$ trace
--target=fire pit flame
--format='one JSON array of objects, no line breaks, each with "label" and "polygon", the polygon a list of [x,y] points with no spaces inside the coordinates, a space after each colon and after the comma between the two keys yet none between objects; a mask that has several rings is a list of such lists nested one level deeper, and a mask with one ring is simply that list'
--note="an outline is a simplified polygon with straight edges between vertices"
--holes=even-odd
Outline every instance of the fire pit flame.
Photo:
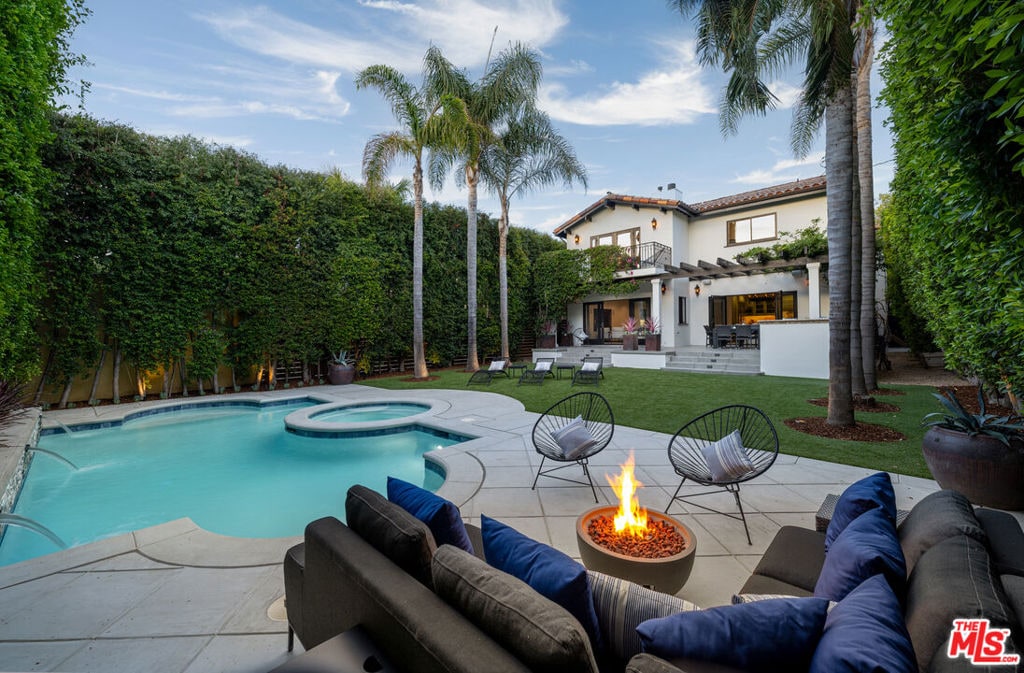
[{"label": "fire pit flame", "polygon": [[626,463],[621,466],[622,470],[620,474],[606,477],[613,490],[619,498],[619,508],[614,520],[614,527],[617,534],[627,534],[637,537],[644,537],[647,533],[647,510],[640,507],[636,495],[637,489],[644,485],[635,479],[634,472],[634,457],[631,453]]}]

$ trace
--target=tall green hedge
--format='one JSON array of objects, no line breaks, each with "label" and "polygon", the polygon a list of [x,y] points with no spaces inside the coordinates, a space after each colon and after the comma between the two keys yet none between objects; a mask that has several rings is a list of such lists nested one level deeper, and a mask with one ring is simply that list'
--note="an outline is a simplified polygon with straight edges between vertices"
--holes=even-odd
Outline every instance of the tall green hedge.
[{"label": "tall green hedge", "polygon": [[33,261],[40,235],[39,199],[45,195],[49,177],[40,160],[39,150],[50,138],[49,114],[54,97],[67,91],[65,76],[68,67],[79,60],[68,49],[67,39],[85,14],[81,0],[36,0],[32,2],[4,2],[0,11],[0,380],[23,380],[37,370],[38,365],[33,346],[32,330],[39,293],[38,279]]},{"label": "tall green hedge", "polygon": [[886,83],[882,96],[891,111],[890,123],[895,133],[896,174],[893,184],[890,238],[898,242],[908,273],[906,287],[953,367],[1018,394],[1024,384],[1024,150],[1021,115],[1024,98],[1024,13],[1019,2],[966,0],[927,4],[905,0],[879,0],[875,5],[892,34],[884,51],[883,75]]},{"label": "tall green hedge", "polygon": [[[163,371],[169,387],[171,375],[211,386],[211,369],[219,360],[230,365],[240,380],[277,362],[315,363],[332,351],[349,350],[365,372],[371,364],[411,353],[411,269],[412,207],[396,190],[368,191],[338,173],[320,173],[267,165],[252,155],[188,138],[158,138],[84,116],[53,115],[51,141],[42,154],[55,178],[44,220],[43,246],[37,260],[47,280],[38,330],[51,357],[46,368],[47,400],[76,380],[93,375],[105,348],[141,379],[148,373]],[[465,214],[462,209],[430,203],[425,211],[425,307],[427,350],[435,364],[445,364],[466,353],[465,282]],[[545,252],[562,247],[552,236],[517,228],[509,240],[512,341],[531,334],[536,308],[532,262]],[[479,238],[479,342],[482,353],[497,353],[499,344],[496,223],[481,215]],[[225,347],[219,358],[210,348],[218,343]]]}]

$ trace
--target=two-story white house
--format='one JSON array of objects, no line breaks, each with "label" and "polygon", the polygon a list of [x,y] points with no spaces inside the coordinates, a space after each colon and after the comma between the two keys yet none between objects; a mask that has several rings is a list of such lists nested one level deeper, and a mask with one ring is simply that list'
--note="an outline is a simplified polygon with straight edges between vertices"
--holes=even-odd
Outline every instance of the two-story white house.
[{"label": "two-story white house", "polygon": [[661,328],[661,346],[663,350],[709,344],[708,327],[728,325],[750,325],[762,322],[826,318],[828,310],[827,255],[763,262],[742,255],[753,247],[769,247],[801,229],[827,227],[826,186],[824,175],[692,204],[673,198],[631,196],[608,193],[556,228],[555,235],[565,240],[568,248],[587,248],[598,245],[622,246],[633,267],[619,273],[620,278],[640,281],[638,290],[626,295],[589,296],[568,308],[568,321],[576,328],[582,327],[590,344],[614,344],[620,342],[627,317],[642,321],[654,317]]}]

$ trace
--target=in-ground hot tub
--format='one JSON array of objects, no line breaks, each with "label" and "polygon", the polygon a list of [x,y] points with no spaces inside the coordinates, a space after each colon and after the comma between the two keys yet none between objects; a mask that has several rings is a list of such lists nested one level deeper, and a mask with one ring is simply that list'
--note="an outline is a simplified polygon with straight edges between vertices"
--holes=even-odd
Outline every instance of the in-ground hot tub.
[{"label": "in-ground hot tub", "polygon": [[400,431],[416,424],[417,417],[426,415],[433,411],[435,405],[429,402],[405,400],[376,400],[372,401],[330,403],[299,410],[287,416],[284,420],[287,431],[309,436],[336,436],[340,435],[385,433],[389,431]]}]

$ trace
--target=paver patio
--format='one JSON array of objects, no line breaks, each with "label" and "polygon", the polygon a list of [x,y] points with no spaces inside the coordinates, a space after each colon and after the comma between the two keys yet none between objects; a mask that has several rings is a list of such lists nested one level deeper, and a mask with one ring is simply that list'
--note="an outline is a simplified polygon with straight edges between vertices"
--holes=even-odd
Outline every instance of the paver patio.
[{"label": "paver patio", "polygon": [[[0,569],[0,670],[136,672],[140,670],[197,673],[201,671],[263,672],[286,660],[286,627],[280,601],[284,593],[281,564],[285,550],[301,538],[256,540],[223,537],[204,531],[184,519]],[[477,524],[482,513],[500,520],[577,558],[575,517],[595,505],[589,487],[568,487],[542,478],[536,490],[529,489],[541,457],[533,451],[529,435],[537,414],[526,412],[520,402],[502,395],[476,391],[388,391],[356,385],[260,393],[261,398],[314,394],[335,400],[396,399],[443,399],[435,423],[479,439],[440,450],[450,475],[440,493],[460,504],[464,517]],[[675,507],[671,511],[696,533],[697,557],[691,577],[679,595],[703,606],[724,605],[744,582],[780,525],[814,526],[814,513],[825,496],[874,471],[786,455],[784,446],[777,462],[765,475],[744,486],[741,492],[753,543],[748,546],[741,522],[720,515]],[[619,426],[609,448],[591,459],[592,471],[602,499],[610,504],[615,498],[606,480],[633,451],[642,488],[639,495],[642,506],[661,510],[678,484],[666,454],[669,435]],[[137,406],[119,405],[47,413],[43,424],[68,424],[119,417]],[[908,509],[938,486],[930,480],[893,474],[898,507]],[[732,510],[731,494],[702,497],[708,505]]]}]

